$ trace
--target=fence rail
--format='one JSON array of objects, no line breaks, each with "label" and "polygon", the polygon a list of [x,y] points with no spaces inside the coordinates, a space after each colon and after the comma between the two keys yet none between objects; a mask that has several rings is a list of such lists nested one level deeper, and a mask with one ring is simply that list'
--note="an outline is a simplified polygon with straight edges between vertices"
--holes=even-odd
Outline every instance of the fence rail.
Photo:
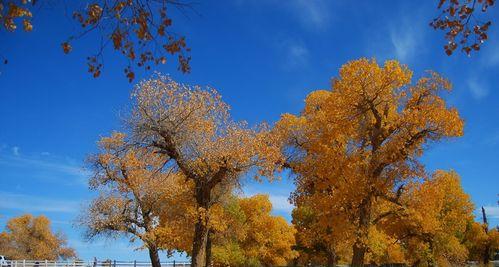
[{"label": "fence rail", "polygon": [[[113,260],[99,261],[81,261],[77,260],[73,261],[59,261],[37,260],[8,260],[4,265],[0,267],[150,267],[152,266],[150,262],[142,261],[117,261]],[[191,266],[190,261],[169,261],[165,262],[161,262],[161,267],[186,267]]]}]

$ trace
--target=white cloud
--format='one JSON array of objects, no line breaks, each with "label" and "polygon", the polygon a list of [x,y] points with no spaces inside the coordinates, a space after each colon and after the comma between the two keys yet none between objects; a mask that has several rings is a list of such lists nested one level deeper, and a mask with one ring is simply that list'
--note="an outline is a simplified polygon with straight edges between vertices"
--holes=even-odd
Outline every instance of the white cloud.
[{"label": "white cloud", "polygon": [[14,156],[19,156],[19,147],[15,146],[13,147],[12,148],[12,152]]},{"label": "white cloud", "polygon": [[481,63],[483,67],[494,67],[498,65],[499,63],[499,32],[495,27],[490,29],[494,31],[489,32],[489,40],[488,40],[481,46],[481,50],[477,53],[480,54],[480,63]]},{"label": "white cloud", "polygon": [[414,23],[414,21],[425,21],[427,14],[421,10],[411,10],[411,12],[401,12],[404,16],[387,17],[381,21],[373,22],[373,25],[366,25],[365,32],[359,32],[359,34],[364,34],[366,39],[365,45],[366,53],[379,59],[381,62],[390,59],[395,59],[405,64],[413,64],[416,58],[422,54],[425,50],[425,35],[427,24]]},{"label": "white cloud", "polygon": [[487,85],[482,82],[481,82],[474,78],[470,78],[472,79],[468,79],[467,84],[470,92],[473,98],[478,100],[482,99],[488,95],[489,94],[489,90]]},{"label": "white cloud", "polygon": [[393,25],[390,30],[390,39],[394,54],[398,60],[407,63],[413,59],[419,50],[419,47],[422,40],[424,38],[423,33],[420,28],[404,20],[404,21],[398,23]]},{"label": "white cloud", "polygon": [[78,212],[80,206],[80,202],[69,200],[65,200],[48,198],[22,194],[0,191],[0,208],[10,210],[18,210],[24,212],[49,212],[70,213],[74,213]]},{"label": "white cloud", "polygon": [[272,204],[273,211],[277,211],[287,213],[290,215],[294,207],[289,201],[289,199],[287,195],[279,194],[274,194],[267,192],[258,192],[251,190],[247,191],[245,191],[243,195],[249,197],[259,194],[265,194],[269,196],[269,199]]},{"label": "white cloud", "polygon": [[[332,8],[328,4],[331,2],[323,0],[292,0],[294,1],[289,1],[292,11],[304,26],[310,29],[315,30],[322,30],[326,28],[330,23],[330,19],[331,15],[330,11]],[[278,3],[282,4],[281,2]]]},{"label": "white cloud", "polygon": [[489,53],[488,52],[487,61],[489,62],[487,62],[489,66],[495,66],[499,64],[499,47],[498,49],[499,44],[497,44],[493,45],[492,43],[488,45],[490,45],[492,46]]},{"label": "white cloud", "polygon": [[[484,206],[485,211],[488,218],[499,219],[499,206]],[[481,215],[481,210],[480,213]]]},{"label": "white cloud", "polygon": [[287,53],[287,66],[290,67],[297,67],[306,65],[308,62],[309,52],[308,50],[303,44],[299,43],[290,43],[287,48],[288,49]]},{"label": "white cloud", "polygon": [[291,19],[296,21],[300,26],[309,31],[322,31],[326,29],[331,25],[332,15],[335,9],[331,6],[335,1],[323,0],[292,0],[286,1],[278,0],[260,1],[238,0],[234,0],[233,2],[236,6],[246,8],[249,6],[252,8],[271,8],[277,11],[284,11]]},{"label": "white cloud", "polygon": [[[13,167],[27,169],[30,171],[49,171],[65,175],[65,181],[75,182],[75,181],[81,184],[86,184],[86,181],[90,174],[79,165],[75,164],[74,160],[64,159],[52,156],[49,152],[43,152],[38,155],[35,154],[31,155],[19,154],[19,147],[11,147],[13,156],[0,153],[0,165],[5,165]],[[67,179],[69,175],[70,177],[77,178],[75,179]]]},{"label": "white cloud", "polygon": [[291,214],[292,211],[294,207],[289,201],[287,196],[277,195],[270,195],[269,198],[273,206],[273,209],[277,211],[280,211],[285,212]]}]

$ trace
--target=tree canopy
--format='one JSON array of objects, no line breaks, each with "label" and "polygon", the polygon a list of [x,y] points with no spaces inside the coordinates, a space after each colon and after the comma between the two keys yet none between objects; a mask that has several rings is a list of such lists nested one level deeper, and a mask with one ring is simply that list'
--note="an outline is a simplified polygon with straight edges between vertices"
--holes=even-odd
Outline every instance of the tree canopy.
[{"label": "tree canopy", "polygon": [[352,265],[359,266],[364,263],[365,255],[369,250],[369,239],[371,230],[384,218],[405,211],[404,204],[400,201],[407,184],[416,179],[425,177],[424,167],[417,159],[423,154],[426,143],[438,141],[444,138],[462,135],[463,123],[456,109],[447,107],[440,93],[450,89],[450,83],[432,71],[411,85],[412,72],[405,66],[395,61],[388,61],[380,67],[375,60],[360,59],[349,62],[340,68],[339,77],[332,80],[332,90],[317,90],[307,96],[304,109],[299,116],[285,114],[279,122],[276,131],[282,135],[285,145],[283,150],[288,160],[287,164],[297,175],[297,189],[294,195],[295,203],[313,203],[314,215],[322,228],[337,228],[336,217],[340,225],[345,220],[350,222],[349,229],[341,228],[340,235],[354,235]]},{"label": "tree canopy", "polygon": [[36,259],[40,260],[44,259],[49,260],[67,259],[76,257],[76,253],[74,249],[67,246],[66,238],[60,233],[53,233],[51,229],[50,220],[44,216],[40,216],[36,217],[30,214],[26,214],[17,217],[11,218],[7,223],[4,231],[0,233],[0,250],[8,259]]}]

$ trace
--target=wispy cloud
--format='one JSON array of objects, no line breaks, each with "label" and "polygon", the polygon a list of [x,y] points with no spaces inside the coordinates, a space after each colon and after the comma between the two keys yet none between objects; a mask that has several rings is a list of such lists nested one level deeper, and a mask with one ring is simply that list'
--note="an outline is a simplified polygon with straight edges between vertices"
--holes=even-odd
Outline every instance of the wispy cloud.
[{"label": "wispy cloud", "polygon": [[[89,172],[83,169],[81,165],[75,164],[74,161],[69,159],[56,157],[47,152],[43,152],[38,154],[21,154],[19,147],[13,146],[11,149],[11,153],[0,153],[0,166],[12,167],[28,171],[31,173],[34,171],[42,171],[62,175],[66,183],[69,182],[80,184],[86,184],[86,181],[89,175]],[[74,179],[68,179],[68,177],[72,177]]]},{"label": "wispy cloud", "polygon": [[48,212],[71,213],[77,213],[80,207],[80,202],[69,200],[57,199],[35,196],[30,195],[26,194],[22,194],[0,191],[0,208],[8,210],[16,210],[24,212]]},{"label": "wispy cloud", "polygon": [[489,34],[489,40],[483,44],[479,53],[480,57],[480,62],[483,68],[484,67],[494,67],[498,65],[499,65],[499,30],[495,27],[494,27],[490,29],[492,30]]},{"label": "wispy cloud", "polygon": [[13,147],[12,148],[12,153],[14,156],[18,156],[20,155],[19,152],[19,147],[15,146]]},{"label": "wispy cloud", "polygon": [[467,85],[469,90],[471,94],[474,99],[479,100],[485,98],[489,93],[488,85],[483,82],[473,77],[469,79],[468,78]]},{"label": "wispy cloud", "polygon": [[[311,30],[322,30],[327,28],[330,23],[331,17],[331,12],[332,8],[328,5],[332,2],[324,0],[293,0],[288,2],[296,18],[307,28]],[[283,4],[280,1],[279,4]]]},{"label": "wispy cloud", "polygon": [[243,195],[249,197],[259,194],[265,194],[269,196],[269,199],[272,204],[272,206],[273,210],[291,215],[291,213],[294,207],[289,201],[288,195],[273,192],[257,191],[259,190],[249,189],[245,189]]},{"label": "wispy cloud", "polygon": [[420,48],[420,45],[424,37],[423,32],[420,27],[411,23],[404,19],[404,20],[392,25],[390,29],[390,38],[391,44],[393,48],[393,53],[399,61],[406,63],[410,62],[417,54]]},{"label": "wispy cloud", "polygon": [[308,63],[309,53],[308,49],[303,45],[304,44],[293,42],[295,43],[289,43],[287,47],[287,55],[286,66],[289,67],[297,67],[306,65]]},{"label": "wispy cloud", "polygon": [[414,64],[416,58],[422,54],[425,50],[426,28],[427,24],[414,23],[414,21],[422,21],[426,20],[426,14],[420,10],[411,10],[411,12],[400,12],[404,16],[391,16],[382,21],[375,22],[371,25],[366,26],[366,31],[358,33],[364,34],[367,40],[365,43],[366,54],[374,56],[382,61],[389,59],[396,59],[405,64]]},{"label": "wispy cloud", "polygon": [[484,206],[485,211],[488,218],[499,219],[499,206]]},{"label": "wispy cloud", "polygon": [[289,201],[287,196],[279,195],[270,195],[269,198],[273,206],[273,209],[279,211],[285,212],[291,214],[292,211],[294,207]]},{"label": "wispy cloud", "polygon": [[239,7],[245,7],[272,9],[276,12],[285,12],[287,17],[296,22],[301,27],[308,31],[314,32],[326,30],[330,26],[335,9],[331,6],[336,2],[327,0],[294,0],[284,1],[278,0],[260,1],[238,0],[234,0],[233,3]]},{"label": "wispy cloud", "polygon": [[413,55],[416,48],[416,43],[414,33],[411,31],[392,31],[390,34],[391,41],[394,48],[395,55],[400,61],[407,62]]}]

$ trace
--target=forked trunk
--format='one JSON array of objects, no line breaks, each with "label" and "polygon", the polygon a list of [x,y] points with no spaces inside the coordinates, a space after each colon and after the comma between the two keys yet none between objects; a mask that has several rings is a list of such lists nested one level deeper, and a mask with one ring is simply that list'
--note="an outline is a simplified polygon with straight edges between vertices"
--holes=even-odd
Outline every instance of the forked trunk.
[{"label": "forked trunk", "polygon": [[370,197],[364,199],[361,204],[359,208],[359,227],[356,238],[353,248],[352,267],[360,267],[364,265],[364,261],[365,255],[367,251],[367,245],[365,242],[368,238],[369,229],[371,221],[371,211],[372,201]]},{"label": "forked trunk", "polygon": [[154,245],[149,245],[148,249],[152,267],[161,267],[160,259],[159,257],[158,248]]}]

